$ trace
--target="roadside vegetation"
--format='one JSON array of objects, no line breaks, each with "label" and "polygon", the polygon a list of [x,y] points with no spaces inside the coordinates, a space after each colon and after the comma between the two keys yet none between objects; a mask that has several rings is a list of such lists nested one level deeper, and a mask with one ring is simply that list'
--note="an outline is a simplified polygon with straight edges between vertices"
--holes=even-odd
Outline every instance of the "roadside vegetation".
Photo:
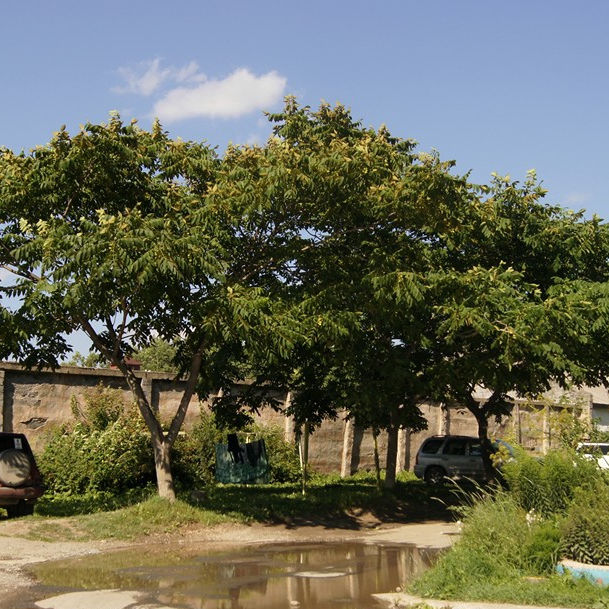
[{"label": "roadside vegetation", "polygon": [[609,564],[609,477],[606,471],[599,469],[595,460],[589,460],[576,453],[572,447],[564,445],[551,451],[542,458],[535,458],[519,450],[515,460],[505,465],[503,473],[505,483],[501,488],[480,489],[472,493],[460,493],[465,501],[455,509],[462,520],[462,534],[458,543],[439,560],[435,567],[426,573],[411,586],[411,592],[427,598],[452,599],[537,605],[600,608],[609,606],[609,591],[587,580],[556,573],[555,568],[560,559],[567,558],[587,563]]},{"label": "roadside vegetation", "polygon": [[393,493],[378,488],[376,472],[362,472],[348,478],[310,472],[306,495],[302,494],[302,470],[296,444],[284,442],[282,429],[251,424],[236,432],[242,438],[264,438],[269,459],[269,483],[256,485],[218,484],[215,480],[215,444],[224,443],[231,429],[221,429],[212,413],[202,412],[197,424],[178,438],[175,449],[174,467],[178,500],[172,503],[156,496],[153,457],[148,435],[133,406],[124,402],[120,391],[99,386],[87,392],[81,401],[73,400],[74,421],[57,428],[49,434],[45,448],[37,457],[48,491],[36,504],[36,515],[49,518],[30,520],[26,529],[29,536],[45,539],[127,539],[176,531],[186,526],[209,526],[224,522],[247,523],[257,522],[307,526],[318,525],[349,528],[359,527],[362,515],[370,521],[414,521],[425,518],[450,518],[447,505],[452,496],[449,489],[432,489],[405,472],[399,475]]}]

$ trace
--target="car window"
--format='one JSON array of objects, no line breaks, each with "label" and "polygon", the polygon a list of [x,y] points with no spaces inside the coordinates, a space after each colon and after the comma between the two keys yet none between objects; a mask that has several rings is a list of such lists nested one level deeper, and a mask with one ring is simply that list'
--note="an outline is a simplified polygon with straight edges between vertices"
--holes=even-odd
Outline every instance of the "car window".
[{"label": "car window", "polygon": [[609,454],[609,444],[582,444],[576,448],[578,453],[589,454],[599,454],[605,455]]},{"label": "car window", "polygon": [[446,443],[443,453],[449,455],[465,455],[467,441],[464,439],[449,439]]},{"label": "car window", "polygon": [[0,438],[0,452],[9,449],[23,449],[25,448],[23,440],[21,436],[11,435],[2,435]]},{"label": "car window", "polygon": [[436,454],[443,443],[443,439],[439,438],[430,439],[425,442],[421,449],[422,454]]},{"label": "car window", "polygon": [[476,441],[472,441],[469,445],[469,452],[470,456],[480,456],[482,455],[482,451],[480,442]]}]

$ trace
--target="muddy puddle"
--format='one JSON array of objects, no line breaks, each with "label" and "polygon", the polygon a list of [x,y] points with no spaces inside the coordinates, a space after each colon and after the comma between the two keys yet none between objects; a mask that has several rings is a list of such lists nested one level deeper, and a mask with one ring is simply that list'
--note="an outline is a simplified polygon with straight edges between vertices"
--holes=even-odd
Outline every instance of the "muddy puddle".
[{"label": "muddy puddle", "polygon": [[39,584],[10,600],[12,609],[42,608],[47,609],[131,609],[137,608],[224,609],[369,609],[377,605],[371,594],[393,591],[426,569],[435,558],[436,551],[401,545],[370,545],[359,543],[317,543],[297,545],[270,545],[214,550],[207,547],[146,546],[133,550],[94,555],[36,565],[31,572]]}]

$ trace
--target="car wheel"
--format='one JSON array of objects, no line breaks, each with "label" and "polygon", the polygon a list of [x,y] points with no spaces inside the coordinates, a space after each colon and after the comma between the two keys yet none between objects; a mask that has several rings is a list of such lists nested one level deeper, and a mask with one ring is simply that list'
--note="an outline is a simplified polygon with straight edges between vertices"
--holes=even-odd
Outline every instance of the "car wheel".
[{"label": "car wheel", "polygon": [[437,485],[441,484],[444,481],[446,474],[445,470],[441,467],[437,466],[431,466],[426,469],[424,476],[424,479],[428,484]]},{"label": "car wheel", "polygon": [[5,506],[7,513],[7,518],[13,518],[25,516],[33,515],[34,511],[34,503],[21,500],[17,504]]}]

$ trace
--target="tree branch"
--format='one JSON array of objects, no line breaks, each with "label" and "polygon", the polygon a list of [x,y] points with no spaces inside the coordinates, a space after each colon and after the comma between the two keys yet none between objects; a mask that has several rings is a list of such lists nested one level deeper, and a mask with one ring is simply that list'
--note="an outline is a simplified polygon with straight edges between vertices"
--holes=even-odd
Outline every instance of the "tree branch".
[{"label": "tree branch", "polygon": [[141,414],[146,424],[152,435],[163,440],[164,436],[160,423],[151,408],[147,398],[141,386],[141,383],[130,368],[125,364],[124,359],[113,358],[113,353],[109,350],[91,324],[88,319],[82,315],[77,315],[78,321],[95,346],[108,360],[116,365],[123,375],[127,383],[135,396]]},{"label": "tree branch", "polygon": [[197,348],[191,360],[188,376],[186,382],[186,387],[184,391],[175,415],[171,423],[167,436],[167,442],[171,447],[175,441],[183,423],[185,417],[193,394],[196,386],[202,363],[202,358],[204,345],[203,341]]}]

